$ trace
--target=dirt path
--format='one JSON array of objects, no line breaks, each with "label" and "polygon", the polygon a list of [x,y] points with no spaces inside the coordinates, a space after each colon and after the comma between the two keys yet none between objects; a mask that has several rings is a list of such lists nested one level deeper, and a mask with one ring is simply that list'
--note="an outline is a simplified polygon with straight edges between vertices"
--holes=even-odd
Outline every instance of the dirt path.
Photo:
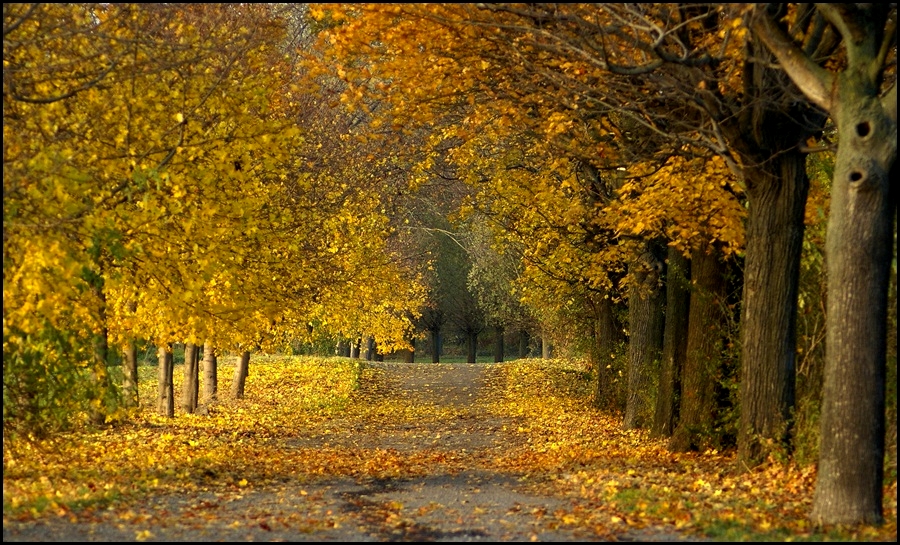
[{"label": "dirt path", "polygon": [[[445,542],[508,541],[596,541],[600,537],[560,524],[553,513],[573,509],[572,500],[533,494],[522,476],[490,467],[496,453],[516,443],[515,422],[486,412],[480,403],[496,376],[496,367],[488,364],[420,364],[380,363],[381,381],[376,385],[383,399],[400,399],[429,409],[433,417],[399,421],[371,429],[352,419],[335,423],[334,432],[324,436],[285,439],[281,448],[291,449],[315,447],[381,449],[411,457],[427,452],[433,459],[447,461],[436,465],[426,475],[358,480],[347,477],[325,477],[314,482],[289,481],[257,486],[242,495],[225,495],[210,491],[153,497],[128,509],[90,511],[28,523],[4,524],[3,541],[441,541]],[[621,540],[677,541],[678,536],[659,531],[617,536]]]}]

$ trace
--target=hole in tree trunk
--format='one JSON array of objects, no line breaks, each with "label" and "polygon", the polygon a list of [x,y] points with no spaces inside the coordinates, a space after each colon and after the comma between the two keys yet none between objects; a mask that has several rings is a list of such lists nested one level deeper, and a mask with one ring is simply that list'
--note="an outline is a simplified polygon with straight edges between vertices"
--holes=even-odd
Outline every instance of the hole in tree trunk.
[{"label": "hole in tree trunk", "polygon": [[856,125],[856,131],[859,137],[864,138],[870,134],[870,126],[868,122],[862,122]]}]

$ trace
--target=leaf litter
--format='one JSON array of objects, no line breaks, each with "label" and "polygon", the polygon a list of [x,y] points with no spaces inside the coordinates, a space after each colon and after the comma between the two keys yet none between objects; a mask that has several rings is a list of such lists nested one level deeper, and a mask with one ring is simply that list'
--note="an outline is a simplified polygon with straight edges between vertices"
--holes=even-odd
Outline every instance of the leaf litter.
[{"label": "leaf litter", "polygon": [[[808,522],[816,469],[774,461],[751,471],[737,471],[733,452],[672,453],[644,431],[622,429],[619,415],[606,415],[591,407],[590,389],[578,362],[528,359],[498,364],[375,363],[339,358],[282,357],[263,359],[253,364],[243,400],[218,400],[206,415],[177,414],[173,420],[158,416],[146,405],[128,421],[99,430],[74,432],[40,440],[4,442],[4,541],[581,541],[832,540],[896,541],[896,483],[885,489],[885,525],[859,528],[813,528]],[[154,400],[151,368],[142,386],[142,399]],[[224,377],[218,391],[228,391]]]}]

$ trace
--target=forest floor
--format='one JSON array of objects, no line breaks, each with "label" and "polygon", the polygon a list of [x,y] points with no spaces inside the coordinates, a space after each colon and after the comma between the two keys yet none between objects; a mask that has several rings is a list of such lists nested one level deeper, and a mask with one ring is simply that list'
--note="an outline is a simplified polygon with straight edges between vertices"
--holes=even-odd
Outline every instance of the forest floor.
[{"label": "forest floor", "polygon": [[[816,480],[816,465],[774,458],[751,470],[739,468],[734,451],[672,452],[664,438],[652,438],[647,430],[623,429],[621,415],[599,411],[593,404],[594,379],[582,361],[525,359],[495,364],[365,362],[348,358],[261,355],[252,362],[244,396],[236,399],[228,393],[234,361],[219,361],[218,401],[191,415],[177,407],[174,419],[157,413],[156,365],[140,366],[140,407],[102,427],[87,427],[14,441],[3,435],[3,542],[50,541],[364,541],[368,542],[607,541],[897,541],[897,490],[895,477],[884,484],[884,524],[849,528],[813,526],[809,520]],[[182,392],[184,365],[176,366],[174,391]]]},{"label": "forest floor", "polygon": [[[268,435],[269,447],[282,451],[327,452],[381,452],[402,459],[423,461],[424,469],[374,477],[333,474],[326,470],[318,478],[274,479],[242,490],[212,486],[135,497],[104,508],[65,509],[57,516],[20,519],[4,516],[3,541],[375,541],[435,541],[458,542],[499,541],[699,541],[693,536],[663,526],[634,529],[624,525],[618,533],[565,523],[567,514],[579,510],[578,498],[561,495],[540,486],[540,477],[496,467],[493,461],[527,439],[515,432],[523,423],[512,417],[494,414],[484,402],[502,378],[493,364],[437,364],[369,363],[378,372],[360,388],[371,403],[416,406],[411,417],[372,422],[343,413],[318,434],[290,433]],[[271,459],[248,458],[238,461],[247,466],[247,475],[266,473],[251,466],[273,463]]]}]

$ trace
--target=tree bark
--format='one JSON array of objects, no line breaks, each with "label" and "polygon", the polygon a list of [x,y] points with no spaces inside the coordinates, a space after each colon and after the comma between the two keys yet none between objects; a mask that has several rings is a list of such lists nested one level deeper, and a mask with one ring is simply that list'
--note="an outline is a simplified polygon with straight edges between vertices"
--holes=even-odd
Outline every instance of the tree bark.
[{"label": "tree bark", "polygon": [[238,364],[235,368],[232,382],[231,393],[233,399],[243,399],[245,383],[249,373],[250,351],[243,351]]},{"label": "tree bark", "polygon": [[174,360],[174,356],[171,344],[166,344],[158,348],[158,402],[157,409],[159,414],[170,418],[174,417],[174,411],[175,405],[173,380]]},{"label": "tree bark", "polygon": [[357,339],[351,342],[350,352],[349,357],[356,359],[360,359],[361,345],[362,341],[361,338],[357,338]]},{"label": "tree bark", "polygon": [[196,355],[198,349],[197,345],[190,343],[185,343],[185,360],[183,372],[183,378],[181,402],[182,409],[189,414],[193,414],[197,407],[197,397],[194,393],[197,389],[199,381],[198,362]]},{"label": "tree bark", "polygon": [[741,367],[740,400],[741,414],[738,439],[738,460],[743,467],[751,467],[763,461],[773,449],[790,450],[791,416],[795,405],[797,300],[799,291],[799,275],[804,229],[804,211],[809,189],[809,181],[805,170],[806,155],[794,150],[781,152],[770,158],[767,168],[747,168],[747,183],[750,206],[747,227],[741,329]]},{"label": "tree bark", "polygon": [[615,372],[614,369],[617,346],[623,339],[619,324],[615,317],[613,303],[609,298],[601,295],[596,305],[595,341],[596,345],[595,369],[596,379],[594,401],[596,407],[607,410],[619,410]]},{"label": "tree bark", "polygon": [[821,420],[820,459],[811,518],[816,522],[836,524],[879,523],[883,521],[883,470],[885,447],[885,401],[887,310],[897,178],[896,154],[897,144],[896,99],[894,94],[894,117],[889,117],[881,101],[860,85],[865,78],[850,72],[840,76],[838,90],[840,105],[836,114],[839,144],[836,161],[826,239],[826,258],[828,289],[826,328],[826,355]]},{"label": "tree bark", "polygon": [[207,405],[217,399],[217,359],[214,346],[210,341],[205,341],[204,346],[203,371],[204,378],[203,383],[203,389],[202,404]]},{"label": "tree bark", "polygon": [[659,285],[661,265],[647,252],[645,257],[631,266],[634,281],[629,289],[629,328],[630,332],[627,376],[628,376],[626,403],[623,425],[624,429],[644,428],[650,423],[653,398],[649,398],[648,389],[652,373],[657,367],[661,357],[664,321],[663,293]]},{"label": "tree bark", "polygon": [[666,308],[659,385],[651,434],[655,437],[671,437],[678,417],[682,370],[686,356],[690,295],[690,261],[676,248],[669,246],[666,273]]},{"label": "tree bark", "polygon": [[724,267],[719,251],[699,249],[692,254],[691,269],[692,289],[690,303],[686,356],[682,380],[682,392],[679,421],[669,442],[669,449],[673,451],[686,451],[706,447],[717,416],[715,388],[719,368],[722,362],[725,289]]}]

